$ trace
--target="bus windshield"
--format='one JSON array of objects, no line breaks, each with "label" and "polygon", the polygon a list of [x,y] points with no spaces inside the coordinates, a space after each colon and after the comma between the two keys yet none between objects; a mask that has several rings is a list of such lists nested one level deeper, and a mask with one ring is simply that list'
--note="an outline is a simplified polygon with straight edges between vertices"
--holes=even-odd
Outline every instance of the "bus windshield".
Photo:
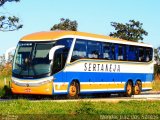
[{"label": "bus windshield", "polygon": [[18,46],[17,47],[14,59],[13,66],[13,74],[21,76],[31,77],[36,76],[45,75],[50,73],[50,68],[49,53],[50,49],[54,46],[55,46],[55,42],[39,43],[41,42],[36,43],[30,42],[19,42]]},{"label": "bus windshield", "polygon": [[[61,70],[65,65],[70,47],[72,43],[73,38],[64,38],[56,41],[49,42],[19,42],[15,52],[13,64],[12,76],[18,77],[21,78],[40,78],[49,76]],[[49,51],[50,51],[52,47],[57,46],[57,45],[61,45],[65,46],[64,48],[56,51],[55,53],[55,57],[53,63],[55,63],[51,65],[51,60],[49,60]]]}]

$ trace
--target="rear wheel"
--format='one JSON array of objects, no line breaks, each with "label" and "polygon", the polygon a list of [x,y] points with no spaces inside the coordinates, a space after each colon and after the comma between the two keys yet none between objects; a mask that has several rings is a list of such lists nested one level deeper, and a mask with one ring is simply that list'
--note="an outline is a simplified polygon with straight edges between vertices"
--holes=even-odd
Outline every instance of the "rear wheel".
[{"label": "rear wheel", "polygon": [[134,95],[136,95],[140,94],[142,89],[142,85],[141,81],[137,81],[134,87]]},{"label": "rear wheel", "polygon": [[79,96],[79,84],[75,81],[74,81],[70,84],[69,89],[68,98],[71,99],[77,99]]},{"label": "rear wheel", "polygon": [[131,81],[128,81],[126,85],[126,91],[125,96],[130,97],[132,96],[133,92],[133,85]]}]

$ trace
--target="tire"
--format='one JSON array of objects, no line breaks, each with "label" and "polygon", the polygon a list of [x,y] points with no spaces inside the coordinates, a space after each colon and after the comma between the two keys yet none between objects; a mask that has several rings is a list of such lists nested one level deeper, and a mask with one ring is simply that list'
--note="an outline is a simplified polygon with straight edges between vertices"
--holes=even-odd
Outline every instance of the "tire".
[{"label": "tire", "polygon": [[69,89],[68,96],[66,96],[70,99],[75,99],[79,98],[79,90],[80,92],[79,88],[80,88],[78,83],[75,81],[74,81],[70,84]]},{"label": "tire", "polygon": [[127,97],[131,97],[133,93],[133,85],[131,81],[128,81],[126,85],[126,89],[125,96]]},{"label": "tire", "polygon": [[134,95],[137,95],[141,93],[142,89],[142,85],[141,81],[137,81],[134,87]]}]

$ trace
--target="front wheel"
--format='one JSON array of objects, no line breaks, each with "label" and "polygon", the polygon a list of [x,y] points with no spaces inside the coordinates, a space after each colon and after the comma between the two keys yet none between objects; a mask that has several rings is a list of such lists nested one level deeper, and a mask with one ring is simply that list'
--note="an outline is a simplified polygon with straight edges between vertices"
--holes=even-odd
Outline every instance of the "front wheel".
[{"label": "front wheel", "polygon": [[125,96],[127,97],[131,97],[133,93],[133,85],[131,81],[128,81],[126,85],[126,91]]},{"label": "front wheel", "polygon": [[79,84],[76,82],[74,81],[70,84],[69,89],[68,98],[71,99],[77,99],[79,96]]}]

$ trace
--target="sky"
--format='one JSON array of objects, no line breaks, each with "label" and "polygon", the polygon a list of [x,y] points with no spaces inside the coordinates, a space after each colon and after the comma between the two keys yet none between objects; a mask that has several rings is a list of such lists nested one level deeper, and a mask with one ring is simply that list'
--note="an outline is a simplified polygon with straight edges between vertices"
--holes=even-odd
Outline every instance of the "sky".
[{"label": "sky", "polygon": [[68,18],[71,20],[76,20],[78,23],[78,31],[99,34],[104,35],[108,35],[112,32],[114,32],[114,28],[111,26],[111,22],[127,23],[128,21],[133,19],[142,23],[143,23],[143,28],[148,32],[148,36],[144,36],[143,42],[153,45],[154,49],[160,46],[160,29],[159,31],[160,25],[160,0],[22,0],[17,3],[13,2],[4,4],[0,9],[0,15],[12,16],[16,16],[20,18],[20,23],[23,24],[23,28],[16,31],[10,32],[4,32],[0,31],[0,55],[5,54],[6,50],[12,47],[16,46],[20,38],[28,34],[41,31],[49,31],[52,26],[60,22],[60,18]]}]

